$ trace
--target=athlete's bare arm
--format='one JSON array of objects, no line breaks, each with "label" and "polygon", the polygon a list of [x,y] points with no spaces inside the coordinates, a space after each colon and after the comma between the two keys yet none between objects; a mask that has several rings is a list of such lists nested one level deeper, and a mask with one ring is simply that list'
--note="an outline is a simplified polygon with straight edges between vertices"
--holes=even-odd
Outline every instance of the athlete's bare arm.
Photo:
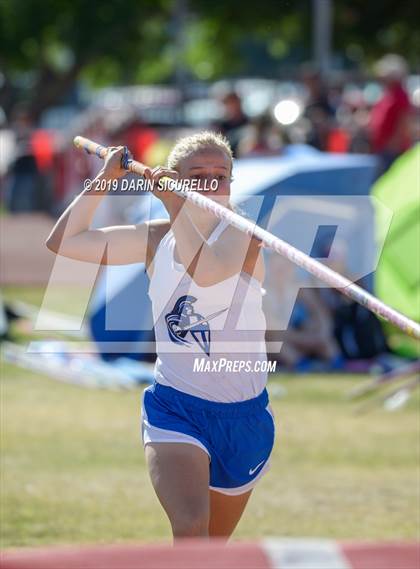
[{"label": "athlete's bare arm", "polygon": [[[263,257],[261,253],[260,243],[256,238],[251,238],[233,227],[230,226],[225,229],[217,240],[210,245],[204,241],[199,253],[195,258],[189,270],[194,276],[194,280],[201,286],[210,286],[239,273],[243,271],[249,274],[262,282],[265,276]],[[187,228],[184,233],[190,233],[190,228]]]},{"label": "athlete's bare arm", "polygon": [[[250,237],[230,226],[224,230],[220,237],[213,244],[209,245],[193,223],[192,217],[188,212],[188,206],[183,199],[171,192],[157,192],[156,196],[163,202],[170,216],[171,226],[175,237],[177,250],[180,260],[186,270],[197,284],[204,287],[213,285],[242,271],[249,273],[260,281],[264,280],[264,266],[258,239]],[[163,170],[154,169],[151,177],[161,178]],[[171,175],[167,170],[165,175]]]},{"label": "athlete's bare arm", "polygon": [[154,251],[160,239],[169,228],[168,220],[155,220],[132,225],[113,226],[95,229],[90,228],[95,211],[107,193],[106,191],[96,191],[96,181],[117,179],[123,176],[127,173],[121,166],[122,146],[111,151],[105,162],[104,166],[93,183],[91,191],[85,190],[76,197],[57,221],[46,242],[46,247],[57,254],[77,260],[107,265],[115,265],[145,262],[147,255],[154,255]]}]

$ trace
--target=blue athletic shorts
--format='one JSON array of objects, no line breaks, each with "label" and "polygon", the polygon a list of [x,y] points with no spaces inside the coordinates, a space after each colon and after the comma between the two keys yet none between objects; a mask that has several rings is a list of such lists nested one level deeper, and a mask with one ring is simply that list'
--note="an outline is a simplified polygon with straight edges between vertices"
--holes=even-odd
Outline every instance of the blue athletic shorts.
[{"label": "blue athletic shorts", "polygon": [[208,454],[210,461],[210,488],[229,495],[236,495],[246,492],[252,488],[260,477],[269,469],[269,459],[273,448],[275,435],[275,426],[266,388],[258,397],[243,402],[227,403],[214,402],[193,396],[156,382],[144,391],[142,407],[142,432],[143,444],[159,442],[189,443],[197,445]]}]

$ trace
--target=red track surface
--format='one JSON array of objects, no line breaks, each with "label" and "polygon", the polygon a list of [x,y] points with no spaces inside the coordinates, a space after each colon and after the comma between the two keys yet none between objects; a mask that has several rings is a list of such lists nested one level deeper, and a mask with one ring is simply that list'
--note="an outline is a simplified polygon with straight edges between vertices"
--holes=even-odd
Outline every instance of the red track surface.
[{"label": "red track surface", "polygon": [[[0,285],[37,285],[47,287],[57,256],[45,247],[45,242],[56,220],[42,213],[23,213],[14,215],[5,215],[0,217]],[[55,275],[57,284],[84,284],[83,277],[83,272],[79,270],[75,272],[73,263],[69,262],[66,264],[60,263],[60,273]]]},{"label": "red track surface", "polygon": [[343,547],[346,558],[350,561],[350,566],[359,569],[420,569],[420,543],[404,544],[389,543],[375,544],[355,544],[347,544]]},{"label": "red track surface", "polygon": [[12,551],[3,553],[0,565],[2,569],[243,569],[420,569],[420,545],[413,543],[373,543],[369,544],[353,543],[337,544],[323,540],[284,540],[270,540],[269,546],[265,543],[234,543],[226,547],[215,540],[211,542],[198,540],[189,540],[173,548],[167,545],[139,546],[132,545],[77,547],[70,547]]}]

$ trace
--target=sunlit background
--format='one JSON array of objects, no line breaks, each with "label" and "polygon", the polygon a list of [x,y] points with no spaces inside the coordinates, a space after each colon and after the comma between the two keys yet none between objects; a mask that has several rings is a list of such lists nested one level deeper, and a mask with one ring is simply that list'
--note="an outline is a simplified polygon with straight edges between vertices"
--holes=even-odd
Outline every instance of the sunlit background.
[{"label": "sunlit background", "polygon": [[[152,166],[164,163],[176,138],[205,128],[224,133],[234,150],[232,201],[246,216],[362,286],[412,319],[420,321],[419,109],[420,105],[418,1],[305,0],[268,2],[184,0],[71,1],[7,0],[0,2],[0,253],[3,437],[2,538],[5,546],[168,539],[170,532],[149,485],[138,434],[139,395],[153,378],[154,342],[144,265],[101,268],[57,257],[44,246],[55,221],[101,166],[100,160],[74,149],[73,136],[82,135],[106,145],[127,145],[136,159]],[[417,539],[419,530],[418,342],[267,251],[266,309],[270,358],[276,361],[278,373],[270,375],[269,386],[281,436],[276,444],[271,474],[265,478],[237,532],[238,538],[258,538],[270,535],[331,537],[339,539]],[[95,215],[93,227],[137,222],[167,214],[153,196],[128,194],[106,197]],[[372,397],[359,400],[361,389]]]}]

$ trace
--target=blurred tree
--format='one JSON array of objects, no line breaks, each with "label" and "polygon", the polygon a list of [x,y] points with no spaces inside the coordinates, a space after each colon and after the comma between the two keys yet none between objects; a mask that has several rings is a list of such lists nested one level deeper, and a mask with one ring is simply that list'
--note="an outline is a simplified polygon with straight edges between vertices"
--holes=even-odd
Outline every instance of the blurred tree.
[{"label": "blurred tree", "polygon": [[60,102],[82,72],[98,83],[107,84],[129,79],[138,62],[147,59],[155,58],[161,47],[169,38],[167,23],[170,16],[170,2],[163,0],[103,0],[99,2],[82,0],[1,0],[0,5],[0,66],[3,76],[3,88],[0,94],[0,103],[8,114],[13,101],[10,95],[12,82],[31,88],[30,108],[36,119],[46,107]]},{"label": "blurred tree", "polygon": [[[265,0],[257,4],[248,0],[89,0],[0,0],[0,104],[8,115],[16,99],[12,87],[17,85],[31,92],[31,110],[36,118],[47,107],[61,101],[71,90],[77,78],[82,78],[96,85],[167,81],[179,75],[180,69],[184,78],[189,75],[204,80],[212,80],[225,74],[257,72],[261,61],[261,75],[271,73],[276,77],[285,61],[296,70],[296,52],[301,60],[310,58],[312,0]],[[342,52],[356,65],[367,62],[386,52],[393,51],[403,54],[414,62],[419,51],[419,37],[416,33],[420,3],[414,0],[382,0],[380,4],[363,0],[334,0],[333,50]],[[248,66],[252,53],[257,53],[252,64]]]},{"label": "blurred tree", "polygon": [[378,2],[368,2],[364,0],[334,0],[334,49],[342,51],[348,58],[352,59],[357,63],[364,61],[371,62],[386,53],[397,53],[407,58],[411,65],[418,66],[420,47],[420,3],[416,0],[382,0]]},{"label": "blurred tree", "polygon": [[308,0],[290,0],[264,1],[257,5],[249,0],[226,0],[222,2],[209,2],[205,0],[195,0],[193,4],[194,13],[187,31],[189,41],[187,45],[186,57],[190,68],[199,79],[213,79],[227,73],[259,73],[266,76],[268,63],[272,75],[278,76],[280,63],[289,56],[294,46],[301,44],[307,49],[310,45],[309,31],[310,27],[310,4]]}]

